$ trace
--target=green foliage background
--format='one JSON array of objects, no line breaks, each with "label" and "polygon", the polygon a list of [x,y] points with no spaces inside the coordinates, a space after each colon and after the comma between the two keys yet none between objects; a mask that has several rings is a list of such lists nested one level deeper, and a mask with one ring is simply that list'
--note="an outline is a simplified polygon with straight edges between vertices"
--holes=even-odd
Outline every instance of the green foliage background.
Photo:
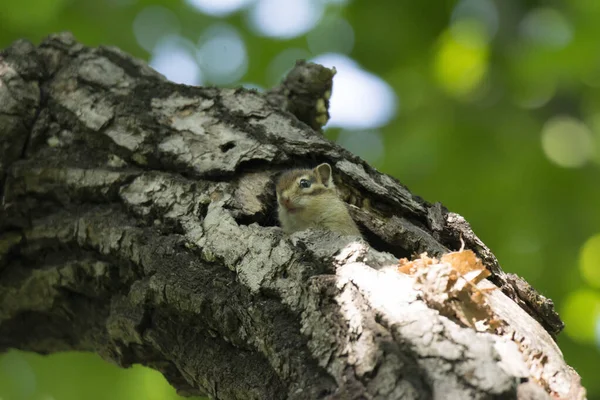
[{"label": "green foliage background", "polygon": [[[321,24],[316,27],[326,33],[332,17],[345,19],[354,30],[354,44],[349,55],[365,69],[388,82],[400,100],[396,116],[377,132],[384,145],[384,154],[370,161],[382,171],[391,174],[428,201],[439,201],[471,222],[473,229],[498,257],[504,269],[522,275],[543,294],[553,299],[568,327],[558,340],[569,364],[581,374],[590,399],[600,399],[600,282],[600,45],[600,0],[572,0],[568,2],[497,0],[498,24],[491,34],[485,30],[491,26],[472,24],[452,25],[458,1],[368,0],[338,1],[329,1]],[[0,49],[21,37],[37,43],[49,33],[70,30],[85,45],[113,45],[148,61],[150,54],[138,45],[132,27],[135,17],[149,4],[169,8],[179,21],[181,35],[195,43],[208,26],[221,20],[237,28],[246,45],[249,68],[240,81],[270,87],[280,76],[266,73],[275,57],[288,48],[304,49],[311,55],[305,34],[288,40],[264,37],[249,28],[245,10],[223,17],[207,16],[183,2],[162,0],[3,0],[0,15]],[[140,367],[122,371],[93,355],[73,353],[42,356],[12,351],[0,357],[0,399],[174,399],[178,398],[159,373]],[[547,23],[531,34],[523,25],[534,14]],[[550,124],[556,127],[545,145],[542,139]],[[339,138],[340,129],[330,129],[325,133],[332,139]]]}]

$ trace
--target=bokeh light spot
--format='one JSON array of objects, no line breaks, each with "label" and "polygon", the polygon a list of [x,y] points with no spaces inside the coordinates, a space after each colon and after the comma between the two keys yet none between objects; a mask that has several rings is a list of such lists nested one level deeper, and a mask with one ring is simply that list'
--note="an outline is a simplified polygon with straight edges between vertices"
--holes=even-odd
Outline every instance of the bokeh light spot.
[{"label": "bokeh light spot", "polygon": [[538,237],[535,235],[530,233],[519,231],[515,231],[512,236],[508,239],[508,243],[511,250],[512,251],[519,254],[527,254],[538,253],[541,249],[541,244]]},{"label": "bokeh light spot", "polygon": [[593,161],[600,165],[600,113],[596,112],[589,116],[586,121],[592,130],[594,143],[595,154],[593,157]]},{"label": "bokeh light spot", "polygon": [[282,39],[290,39],[306,33],[312,29],[319,21],[324,11],[324,5],[322,1],[318,0],[260,0],[251,10],[249,14],[250,21],[250,26],[258,33],[265,36],[274,37]]},{"label": "bokeh light spot", "polygon": [[335,67],[337,71],[333,81],[333,91],[330,103],[330,112],[331,118],[327,125],[329,127],[341,127],[347,129],[367,129],[376,128],[386,124],[393,118],[398,107],[398,100],[392,88],[381,78],[364,70],[353,60],[341,54],[325,54],[310,60],[329,68]]},{"label": "bokeh light spot", "polygon": [[583,343],[594,343],[596,334],[596,322],[600,314],[600,294],[588,289],[581,289],[574,292],[570,293],[566,299],[562,308],[561,316],[565,323],[565,333],[574,340]]},{"label": "bokeh light spot", "polygon": [[137,364],[128,369],[127,384],[123,398],[153,400],[170,399],[174,398],[173,394],[175,390],[167,382],[163,375],[157,371]]},{"label": "bokeh light spot", "polygon": [[600,288],[600,233],[588,239],[583,246],[580,253],[580,264],[579,264],[582,275],[588,284],[597,288]]},{"label": "bokeh light spot", "polygon": [[353,131],[343,130],[338,134],[337,143],[351,152],[373,165],[377,165],[383,161],[384,153],[384,145],[382,136],[380,132],[375,130]]},{"label": "bokeh light spot", "polygon": [[194,45],[188,40],[178,36],[166,36],[157,43],[152,55],[149,65],[172,82],[198,86],[202,84],[202,75],[199,67],[194,57]]},{"label": "bokeh light spot", "polygon": [[354,45],[354,31],[351,25],[345,19],[337,17],[329,17],[323,19],[316,28],[310,31],[306,37],[308,47],[313,54],[332,53],[339,53],[346,54],[350,53]]},{"label": "bokeh light spot", "polygon": [[200,39],[197,57],[201,68],[210,82],[221,85],[235,82],[244,76],[247,70],[248,58],[245,43],[235,28],[224,24],[219,24],[211,27],[206,30]]},{"label": "bokeh light spot", "polygon": [[462,97],[473,93],[481,83],[486,75],[488,66],[489,50],[486,39],[487,35],[478,21],[470,20],[461,20],[453,25],[450,31],[446,31],[441,37],[434,65],[434,74],[441,87],[450,94],[458,97]]},{"label": "bokeh light spot", "polygon": [[220,17],[228,15],[246,7],[254,2],[256,0],[186,0],[186,3],[204,14]]},{"label": "bokeh light spot", "polygon": [[288,48],[274,57],[269,64],[266,70],[266,78],[267,86],[273,86],[279,83],[284,77],[295,65],[296,61],[301,60],[306,60],[310,58],[310,54],[307,50],[299,48]]},{"label": "bokeh light spot", "polygon": [[515,101],[518,106],[527,109],[534,109],[539,108],[546,104],[555,94],[555,84],[552,82],[546,81],[548,82],[537,82],[539,83],[529,82],[516,88],[515,93]]},{"label": "bokeh light spot", "polygon": [[547,121],[542,130],[542,134],[541,138],[543,151],[550,161],[562,167],[569,168],[573,168],[580,167],[586,164],[594,154],[594,145],[591,130],[579,120],[565,116],[558,116]]},{"label": "bokeh light spot", "polygon": [[552,8],[539,8],[530,12],[522,21],[520,27],[520,31],[521,35],[533,43],[544,46],[558,49],[564,47],[570,43],[573,36],[573,32],[571,26],[562,13]]},{"label": "bokeh light spot", "polygon": [[31,398],[38,389],[35,372],[27,360],[23,357],[21,353],[14,350],[8,352],[0,358],[0,387],[3,388],[4,394],[8,398],[22,399]]},{"label": "bokeh light spot", "polygon": [[452,13],[451,20],[453,25],[465,20],[475,21],[479,22],[481,26],[486,32],[485,37],[487,41],[491,40],[497,33],[499,22],[499,18],[497,9],[494,3],[490,0],[462,0],[457,4]]},{"label": "bokeh light spot", "polygon": [[147,51],[152,52],[156,45],[164,36],[171,35],[177,35],[180,31],[180,24],[176,15],[167,8],[159,6],[148,6],[138,13],[133,22],[133,29],[134,35],[139,45]]},{"label": "bokeh light spot", "polygon": [[600,348],[600,312],[596,320],[596,345],[599,350]]}]

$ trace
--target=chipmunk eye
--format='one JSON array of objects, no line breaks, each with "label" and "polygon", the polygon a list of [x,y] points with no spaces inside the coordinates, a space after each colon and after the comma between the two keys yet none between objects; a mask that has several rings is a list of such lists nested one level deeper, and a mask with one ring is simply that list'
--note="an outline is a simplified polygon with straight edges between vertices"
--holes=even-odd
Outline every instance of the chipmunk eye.
[{"label": "chipmunk eye", "polygon": [[301,179],[299,182],[299,186],[302,188],[309,188],[311,186],[311,182],[309,180],[305,179]]}]

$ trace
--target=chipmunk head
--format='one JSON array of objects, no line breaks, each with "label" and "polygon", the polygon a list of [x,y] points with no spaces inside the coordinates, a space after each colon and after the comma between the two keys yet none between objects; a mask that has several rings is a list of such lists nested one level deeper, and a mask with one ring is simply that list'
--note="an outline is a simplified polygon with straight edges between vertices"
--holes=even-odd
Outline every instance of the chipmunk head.
[{"label": "chipmunk head", "polygon": [[294,213],[310,206],[316,200],[318,196],[328,193],[336,193],[334,184],[332,178],[332,170],[330,164],[324,163],[312,169],[303,169],[293,170],[283,173],[278,180],[276,186],[277,201],[280,206],[290,213]]}]

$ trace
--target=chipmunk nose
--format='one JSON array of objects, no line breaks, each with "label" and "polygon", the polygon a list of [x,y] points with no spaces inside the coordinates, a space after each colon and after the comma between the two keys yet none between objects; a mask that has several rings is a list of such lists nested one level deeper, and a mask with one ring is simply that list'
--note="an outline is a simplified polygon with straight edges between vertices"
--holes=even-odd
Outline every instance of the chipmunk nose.
[{"label": "chipmunk nose", "polygon": [[281,204],[283,206],[289,210],[289,209],[293,208],[292,201],[292,199],[290,199],[290,196],[287,196],[282,194],[279,198],[279,201]]}]

